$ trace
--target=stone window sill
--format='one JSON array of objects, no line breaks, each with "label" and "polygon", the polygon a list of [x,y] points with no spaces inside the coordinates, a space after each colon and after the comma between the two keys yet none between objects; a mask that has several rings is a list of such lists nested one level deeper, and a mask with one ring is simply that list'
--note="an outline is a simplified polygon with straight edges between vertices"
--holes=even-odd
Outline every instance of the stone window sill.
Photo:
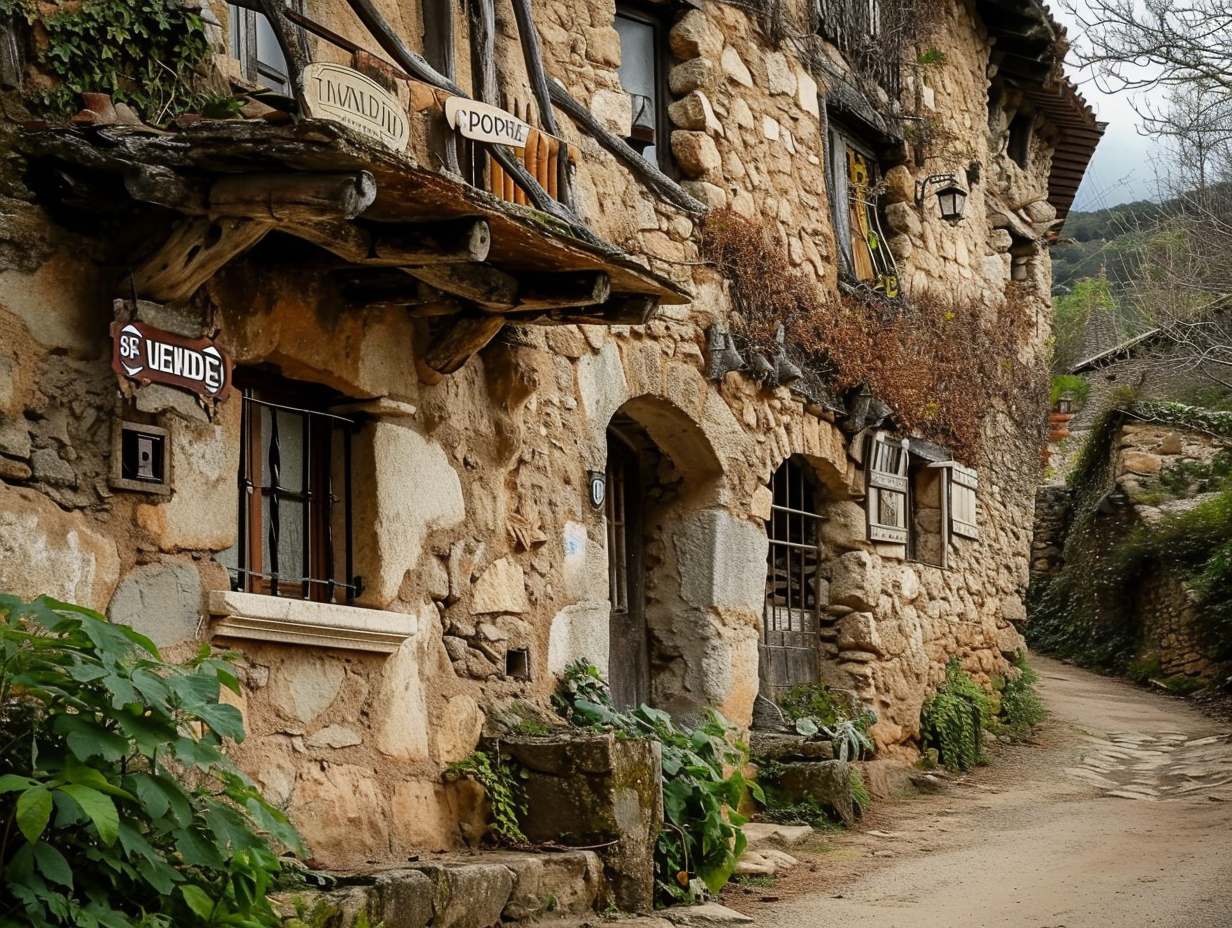
[{"label": "stone window sill", "polygon": [[417,633],[418,618],[413,615],[327,603],[321,603],[230,591],[212,591],[209,600],[210,613],[215,618],[211,632],[217,637],[252,639],[284,644],[297,644],[392,654],[406,640]]}]

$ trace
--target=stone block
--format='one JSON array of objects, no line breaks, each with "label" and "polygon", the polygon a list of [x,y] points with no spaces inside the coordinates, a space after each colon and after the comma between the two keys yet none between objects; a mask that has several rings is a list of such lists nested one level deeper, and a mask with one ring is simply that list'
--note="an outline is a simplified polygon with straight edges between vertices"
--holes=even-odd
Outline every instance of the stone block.
[{"label": "stone block", "polygon": [[915,238],[921,236],[922,228],[918,210],[913,202],[900,202],[887,205],[885,213],[887,228],[892,232],[904,234]]},{"label": "stone block", "polygon": [[838,816],[848,826],[854,822],[855,812],[850,793],[851,765],[844,761],[832,760],[828,761],[793,763],[785,764],[777,784],[787,802],[795,803],[814,799],[824,808]]},{"label": "stone block", "polygon": [[870,612],[875,609],[880,597],[882,581],[880,559],[864,551],[850,551],[836,559],[832,566],[830,594],[831,603],[849,607],[854,610]]},{"label": "stone block", "polygon": [[781,52],[770,52],[765,55],[764,61],[767,72],[767,89],[771,95],[794,95],[797,88],[796,76],[786,58]]},{"label": "stone block", "polygon": [[759,848],[780,848],[797,846],[815,836],[813,829],[806,825],[785,825],[773,823],[751,822],[742,826],[749,847]]},{"label": "stone block", "polygon": [[163,563],[137,567],[126,575],[117,587],[108,609],[108,616],[112,621],[129,625],[150,638],[160,648],[195,640],[202,617],[202,590],[199,572],[194,565],[187,563]]},{"label": "stone block", "polygon": [[300,649],[288,651],[283,661],[272,668],[267,692],[271,704],[288,719],[310,724],[326,711],[340,693],[346,672],[343,662],[323,653]]},{"label": "stone block", "polygon": [[565,851],[546,855],[502,855],[501,860],[513,874],[514,886],[502,917],[506,921],[526,921],[541,917],[562,918],[586,916],[598,909],[603,887],[602,862],[593,851]]},{"label": "stone block", "polygon": [[817,83],[807,71],[800,70],[796,73],[797,91],[797,100],[799,105],[803,110],[816,119],[820,119],[820,104]]},{"label": "stone block", "polygon": [[77,487],[77,476],[69,463],[63,460],[53,448],[43,448],[33,452],[30,457],[30,464],[34,479],[53,487]]},{"label": "stone block", "polygon": [[695,58],[677,65],[670,70],[668,79],[671,92],[677,96],[683,96],[697,90],[709,93],[713,91],[717,84],[717,76],[715,62],[708,58]]},{"label": "stone block", "polygon": [[0,590],[29,599],[43,594],[105,612],[119,577],[120,563],[115,542],[94,531],[86,517],[77,512],[67,513],[42,494],[30,489],[0,485]]},{"label": "stone block", "polygon": [[373,925],[383,924],[387,928],[424,928],[432,920],[435,889],[433,882],[426,874],[416,870],[396,870],[377,873],[375,884],[368,891],[368,909],[369,923]]},{"label": "stone block", "polygon": [[721,165],[721,159],[714,141],[710,136],[703,132],[676,130],[671,133],[671,150],[681,171],[688,176],[696,178],[717,174]]},{"label": "stone block", "polygon": [[821,740],[809,740],[800,735],[758,731],[753,731],[748,735],[751,755],[778,760],[832,760],[835,755],[832,742]]},{"label": "stone block", "polygon": [[29,426],[28,421],[22,416],[0,418],[0,454],[18,458],[29,458],[32,449]]},{"label": "stone block", "polygon": [[519,614],[528,612],[530,607],[526,592],[524,570],[508,556],[495,561],[479,578],[474,585],[470,611],[474,615],[498,613]]},{"label": "stone block", "polygon": [[358,731],[347,726],[337,725],[331,725],[322,729],[306,739],[305,744],[309,747],[339,749],[358,745],[363,742],[363,737]]},{"label": "stone block", "polygon": [[626,138],[631,134],[632,114],[632,101],[629,95],[623,92],[600,89],[591,97],[590,108],[592,115],[606,128],[620,138]]},{"label": "stone block", "polygon": [[1039,199],[1027,204],[1023,210],[1032,224],[1045,224],[1050,223],[1057,218],[1056,208],[1046,199]]},{"label": "stone block", "polygon": [[366,426],[354,442],[355,471],[364,476],[355,480],[353,492],[354,522],[365,530],[355,532],[354,553],[357,566],[365,581],[363,594],[356,603],[384,609],[398,596],[405,574],[419,563],[425,539],[430,532],[459,525],[466,516],[460,481],[443,448],[406,425],[380,420]]},{"label": "stone block", "polygon": [[477,702],[470,695],[460,694],[447,700],[434,728],[438,763],[445,764],[464,759],[475,747],[479,740],[485,717]]},{"label": "stone block", "polygon": [[914,203],[915,191],[915,181],[909,169],[904,165],[898,165],[885,173],[883,180],[886,190],[885,197],[887,203]]},{"label": "stone block", "polygon": [[429,723],[428,710],[422,675],[423,659],[418,639],[407,639],[385,663],[382,674],[378,698],[374,701],[371,711],[377,749],[386,756],[408,763],[428,760],[429,755],[428,737]]},{"label": "stone block", "polygon": [[697,89],[668,106],[668,116],[676,127],[682,129],[706,131],[722,135],[722,128],[707,97],[704,92]]},{"label": "stone block", "polygon": [[293,801],[289,816],[306,840],[320,866],[333,869],[345,869],[363,866],[367,861],[387,857],[389,845],[387,801],[382,797],[378,779],[370,768],[350,765],[323,765],[313,762],[302,767],[297,776]]},{"label": "stone block", "polygon": [[753,87],[754,83],[750,71],[735,48],[727,45],[722,51],[721,62],[722,69],[729,79],[746,87]]},{"label": "stone block", "polygon": [[1162,466],[1162,461],[1160,456],[1146,452],[1129,450],[1123,453],[1121,460],[1121,474],[1132,473],[1143,475],[1159,474]]},{"label": "stone block", "polygon": [[712,183],[701,181],[690,181],[686,180],[681,183],[682,188],[693,197],[701,202],[709,209],[721,209],[727,206],[728,200],[728,195],[726,190]]},{"label": "stone block", "polygon": [[877,622],[871,612],[851,612],[839,622],[839,634],[837,645],[841,651],[864,651],[879,655],[883,654],[883,646],[877,630]]},{"label": "stone block", "polygon": [[680,574],[681,594],[686,601],[702,609],[716,607],[760,614],[765,599],[765,568],[768,546],[766,535],[761,527],[737,518],[728,511],[715,509],[698,512],[683,520],[677,529],[674,538]]},{"label": "stone block", "polygon": [[605,26],[585,30],[587,58],[596,63],[611,68],[618,68],[622,59],[622,53],[619,34],[614,27]]},{"label": "stone block", "polygon": [[499,924],[502,912],[509,901],[513,890],[513,876],[509,868],[499,862],[468,864],[424,864],[413,868],[422,872],[436,885],[433,928],[487,928]]},{"label": "stone block", "polygon": [[694,9],[688,12],[671,28],[669,35],[669,43],[673,53],[678,59],[687,60],[697,58],[717,59],[723,49],[724,39],[722,31],[703,11]]},{"label": "stone block", "polygon": [[569,606],[563,609],[553,618],[549,632],[548,655],[548,671],[559,676],[571,662],[584,657],[606,674],[609,661],[609,632],[608,623],[611,610],[610,602],[588,601]]},{"label": "stone block", "polygon": [[852,501],[843,501],[829,504],[825,508],[825,519],[820,528],[821,541],[828,547],[837,551],[846,551],[861,550],[867,547],[867,516],[862,505]]},{"label": "stone block", "polygon": [[650,911],[653,905],[653,847],[662,822],[662,807],[659,746],[656,742],[639,740],[620,741],[610,734],[567,739],[543,738],[512,738],[501,742],[506,751],[531,772],[525,782],[529,811],[522,824],[529,840],[538,842],[559,841],[587,845],[614,843],[600,850],[606,877],[617,905],[625,911]]},{"label": "stone block", "polygon": [[234,501],[236,474],[239,470],[240,403],[229,403],[222,406],[216,423],[200,425],[175,422],[170,432],[169,453],[173,494],[156,504],[140,504],[137,510],[138,523],[153,534],[163,549],[221,551],[235,545],[238,523],[238,510]]}]

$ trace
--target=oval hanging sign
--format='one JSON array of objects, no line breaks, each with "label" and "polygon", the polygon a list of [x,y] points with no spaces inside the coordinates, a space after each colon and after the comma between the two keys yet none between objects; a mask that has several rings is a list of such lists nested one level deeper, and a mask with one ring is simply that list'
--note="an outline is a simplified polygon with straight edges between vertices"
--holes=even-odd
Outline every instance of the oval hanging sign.
[{"label": "oval hanging sign", "polygon": [[445,114],[448,124],[466,138],[519,148],[525,147],[531,126],[498,107],[454,95],[445,101]]},{"label": "oval hanging sign", "polygon": [[231,359],[209,338],[190,339],[140,322],[117,322],[112,325],[113,349],[112,368],[118,373],[143,385],[159,383],[181,388],[205,398],[225,400],[231,389]]},{"label": "oval hanging sign", "polygon": [[364,75],[350,68],[330,63],[315,62],[303,68],[303,83],[308,116],[339,122],[397,151],[405,150],[409,137],[409,122],[406,109],[398,97]]}]

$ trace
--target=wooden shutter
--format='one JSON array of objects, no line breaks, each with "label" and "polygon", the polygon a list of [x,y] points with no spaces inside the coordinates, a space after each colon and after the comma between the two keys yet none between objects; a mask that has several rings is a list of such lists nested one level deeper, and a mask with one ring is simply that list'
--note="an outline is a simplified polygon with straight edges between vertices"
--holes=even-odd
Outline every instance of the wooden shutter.
[{"label": "wooden shutter", "polygon": [[868,472],[867,510],[870,540],[906,545],[908,538],[908,452],[905,443],[878,432],[871,436]]},{"label": "wooden shutter", "polygon": [[976,513],[976,498],[978,486],[978,478],[975,470],[955,463],[950,466],[951,475],[950,484],[950,517],[952,534],[978,539],[978,531]]}]

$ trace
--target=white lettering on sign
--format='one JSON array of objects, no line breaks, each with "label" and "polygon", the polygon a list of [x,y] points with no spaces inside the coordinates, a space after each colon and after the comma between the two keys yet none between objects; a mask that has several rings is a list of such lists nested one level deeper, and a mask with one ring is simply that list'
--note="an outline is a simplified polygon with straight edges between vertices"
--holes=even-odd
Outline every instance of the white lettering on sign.
[{"label": "white lettering on sign", "polygon": [[367,136],[378,140],[395,151],[405,150],[409,137],[409,123],[406,109],[396,95],[386,90],[370,78],[352,69],[335,64],[318,62],[307,65],[302,72],[308,115],[341,123]]},{"label": "white lettering on sign", "polygon": [[201,395],[224,399],[230,388],[230,361],[208,338],[186,339],[142,323],[128,323],[121,326],[117,323],[113,330],[114,343],[113,369],[144,384],[163,383],[185,388]]},{"label": "white lettering on sign", "polygon": [[446,99],[445,113],[448,124],[467,138],[520,148],[525,147],[531,126],[497,107],[457,96]]}]

